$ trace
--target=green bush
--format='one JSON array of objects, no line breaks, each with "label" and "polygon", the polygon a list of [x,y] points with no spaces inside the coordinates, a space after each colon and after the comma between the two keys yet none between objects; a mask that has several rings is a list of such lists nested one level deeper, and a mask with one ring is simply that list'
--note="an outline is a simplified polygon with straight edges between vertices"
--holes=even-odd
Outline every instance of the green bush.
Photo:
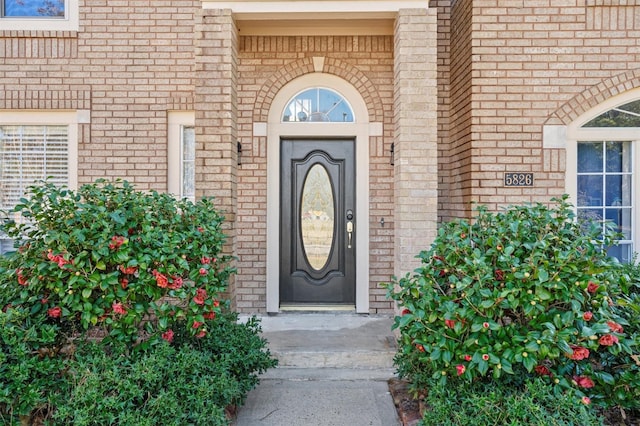
[{"label": "green bush", "polygon": [[62,329],[74,332],[82,332],[97,326],[108,333],[110,339],[133,345],[145,340],[159,339],[163,332],[167,338],[174,323],[185,322],[191,325],[191,334],[201,336],[207,333],[207,322],[220,312],[219,294],[225,290],[230,273],[229,258],[221,254],[225,238],[222,229],[223,218],[208,199],[204,199],[195,204],[186,200],[178,201],[168,194],[136,191],[127,181],[113,183],[101,180],[94,184],[84,185],[76,192],[47,183],[29,188],[28,199],[22,199],[9,217],[22,216],[23,221],[6,220],[0,229],[20,243],[17,251],[9,255],[2,264],[3,287],[10,287],[8,294],[19,288],[18,296],[12,303],[28,309],[38,322],[59,324]]},{"label": "green bush", "polygon": [[134,357],[122,355],[114,356],[105,351],[103,346],[90,344],[81,348],[68,372],[73,383],[68,397],[57,405],[52,421],[54,425],[98,426],[107,425],[134,426],[177,425],[227,425],[230,421],[225,415],[225,407],[243,403],[246,393],[257,384],[257,374],[275,365],[275,361],[264,348],[264,341],[257,335],[260,330],[255,318],[244,324],[237,323],[235,313],[221,316],[208,335],[197,341],[188,341],[181,337],[189,335],[187,330],[180,330],[174,344],[160,343]]},{"label": "green bush", "polygon": [[608,360],[638,355],[638,344],[623,331],[628,320],[621,317],[616,305],[623,277],[620,264],[602,249],[610,244],[614,235],[576,222],[571,207],[564,197],[550,208],[541,204],[512,207],[500,213],[491,213],[480,207],[475,221],[456,220],[443,225],[430,249],[421,253],[422,266],[413,273],[388,285],[389,296],[398,302],[403,312],[394,322],[400,333],[399,350],[395,360],[400,376],[409,377],[417,389],[424,388],[429,381],[436,378],[440,383],[485,380],[509,381],[518,384],[530,375],[543,377],[558,388],[605,405],[638,403],[628,400],[612,400],[607,392],[616,385],[616,373]]},{"label": "green bush", "polygon": [[62,399],[66,384],[61,375],[69,360],[63,348],[55,346],[57,330],[55,325],[34,323],[30,320],[28,311],[9,308],[0,311],[0,424],[10,425],[30,418],[34,411],[46,411]]},{"label": "green bush", "polygon": [[74,192],[48,183],[30,188],[29,193],[1,223],[0,230],[16,240],[16,251],[0,258],[0,419],[6,424],[25,423],[30,417],[52,419],[53,424],[226,424],[223,411],[227,405],[242,403],[247,392],[257,384],[257,374],[276,364],[258,334],[260,329],[256,318],[240,325],[224,297],[232,269],[229,256],[223,255],[223,217],[206,198],[194,204],[186,200],[179,201],[167,194],[137,191],[128,183],[99,180]]},{"label": "green bush", "polygon": [[445,385],[436,383],[429,387],[429,392],[425,400],[427,407],[422,425],[427,426],[454,425],[465,426],[477,425],[488,426],[527,426],[531,425],[542,426],[591,426],[602,425],[603,421],[591,410],[574,398],[560,397],[555,396],[551,386],[539,379],[528,380],[521,386],[502,386],[495,383],[487,383],[479,382],[471,384],[458,382]]}]

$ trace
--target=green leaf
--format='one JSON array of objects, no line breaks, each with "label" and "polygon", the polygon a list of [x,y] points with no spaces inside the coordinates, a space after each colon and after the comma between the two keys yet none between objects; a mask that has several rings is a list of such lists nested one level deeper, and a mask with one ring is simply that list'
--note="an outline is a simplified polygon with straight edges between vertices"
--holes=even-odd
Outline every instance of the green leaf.
[{"label": "green leaf", "polygon": [[547,300],[551,299],[552,295],[550,292],[545,289],[541,287],[538,287],[536,290],[536,295],[542,300]]},{"label": "green leaf", "polygon": [[102,271],[106,270],[106,263],[105,265],[104,261],[101,260],[97,262],[95,266],[96,268],[97,269]]},{"label": "green leaf", "polygon": [[85,299],[89,299],[92,293],[92,289],[88,288],[86,288],[82,290],[82,297]]}]

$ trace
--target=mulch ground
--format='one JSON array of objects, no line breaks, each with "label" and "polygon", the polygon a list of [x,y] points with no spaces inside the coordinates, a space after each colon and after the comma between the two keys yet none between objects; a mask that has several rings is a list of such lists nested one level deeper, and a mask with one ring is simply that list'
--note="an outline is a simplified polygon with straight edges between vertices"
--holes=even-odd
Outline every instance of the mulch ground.
[{"label": "mulch ground", "polygon": [[[421,398],[414,398],[409,389],[409,385],[407,381],[396,378],[392,378],[388,382],[390,392],[397,410],[398,416],[401,422],[402,426],[414,426],[418,425],[422,418],[426,408]],[[612,409],[603,413],[605,420],[605,425],[610,426],[640,426],[640,413],[629,413],[616,409]]]}]

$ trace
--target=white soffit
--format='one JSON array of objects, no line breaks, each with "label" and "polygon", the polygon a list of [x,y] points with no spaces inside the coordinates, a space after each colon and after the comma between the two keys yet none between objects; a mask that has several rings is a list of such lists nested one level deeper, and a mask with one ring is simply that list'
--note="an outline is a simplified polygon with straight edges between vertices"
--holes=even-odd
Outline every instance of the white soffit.
[{"label": "white soffit", "polygon": [[352,19],[363,18],[370,19],[393,18],[400,9],[428,8],[428,0],[327,0],[313,0],[309,1],[297,0],[286,0],[274,1],[264,0],[242,1],[224,1],[202,0],[202,9],[230,9],[238,20],[304,19]]}]

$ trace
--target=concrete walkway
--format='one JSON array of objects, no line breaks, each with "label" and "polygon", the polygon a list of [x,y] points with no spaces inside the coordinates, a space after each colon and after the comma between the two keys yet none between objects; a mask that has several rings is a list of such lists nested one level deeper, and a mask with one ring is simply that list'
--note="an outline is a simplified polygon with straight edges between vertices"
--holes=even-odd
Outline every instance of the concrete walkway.
[{"label": "concrete walkway", "polygon": [[279,360],[279,366],[262,375],[260,385],[250,393],[244,406],[240,407],[235,426],[282,426],[286,425],[323,426],[395,426],[400,424],[388,388],[387,380],[394,376],[393,359],[395,352],[393,334],[391,330],[392,318],[383,316],[372,316],[347,313],[282,313],[275,316],[262,317],[263,336],[268,340],[270,350]]}]

